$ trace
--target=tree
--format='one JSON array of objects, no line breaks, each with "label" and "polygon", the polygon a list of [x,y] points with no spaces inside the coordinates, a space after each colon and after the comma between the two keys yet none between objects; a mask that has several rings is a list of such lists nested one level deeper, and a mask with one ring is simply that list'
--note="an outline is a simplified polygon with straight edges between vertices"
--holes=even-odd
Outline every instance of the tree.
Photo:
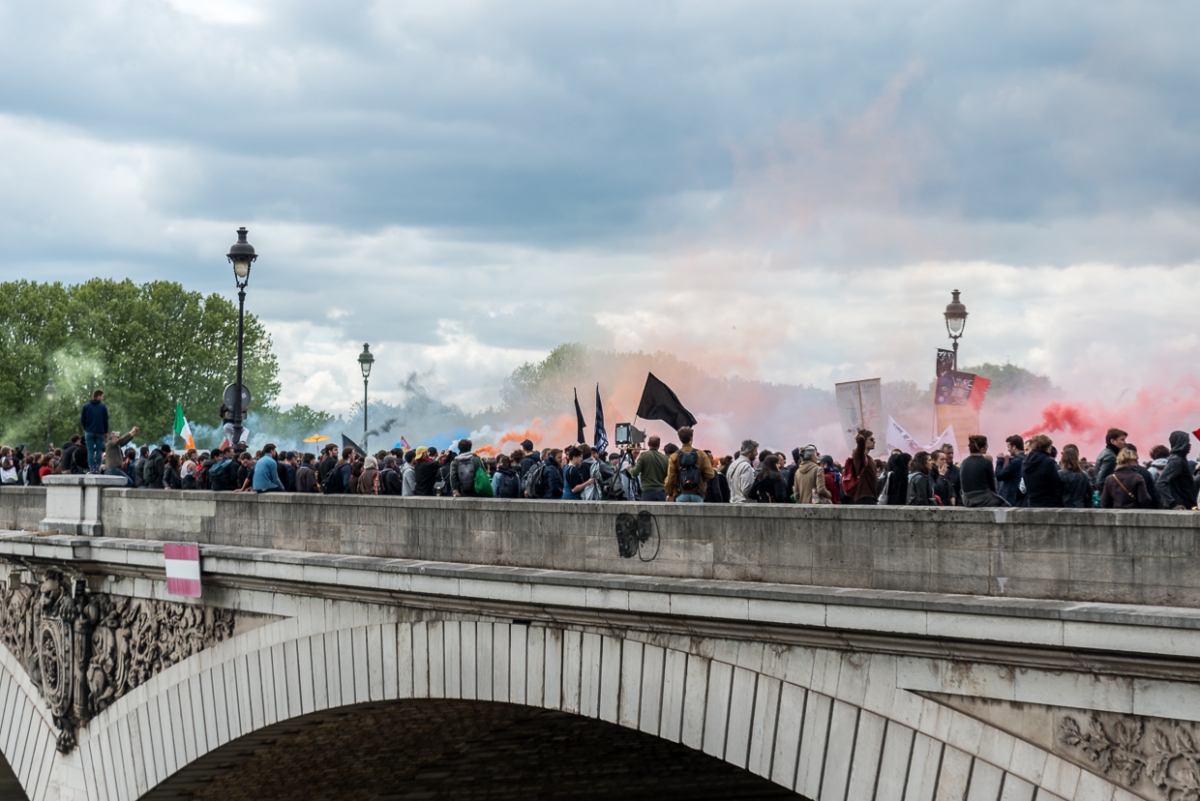
[{"label": "tree", "polygon": [[[161,281],[138,285],[128,280],[96,279],[74,286],[23,281],[0,284],[6,303],[0,312],[0,368],[9,380],[0,384],[0,420],[4,420],[1,441],[40,443],[45,435],[46,403],[42,389],[52,378],[58,390],[52,413],[51,436],[57,444],[79,430],[79,409],[95,387],[105,389],[112,428],[141,427],[148,440],[165,439],[172,435],[175,403],[181,403],[190,420],[206,425],[218,426],[222,389],[236,377],[237,307],[228,299],[216,294],[205,297],[174,282]],[[279,393],[278,366],[268,334],[254,315],[246,315],[244,381],[254,395],[253,410],[270,409]]]}]

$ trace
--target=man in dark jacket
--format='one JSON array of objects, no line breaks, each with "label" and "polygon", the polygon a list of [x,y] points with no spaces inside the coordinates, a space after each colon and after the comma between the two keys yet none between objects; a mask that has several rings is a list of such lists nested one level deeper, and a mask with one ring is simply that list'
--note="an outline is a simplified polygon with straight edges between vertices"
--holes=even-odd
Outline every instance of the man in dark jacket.
[{"label": "man in dark jacket", "polygon": [[553,448],[546,456],[541,476],[542,499],[553,500],[562,500],[564,483],[563,478],[563,466],[562,451]]},{"label": "man in dark jacket", "polygon": [[73,473],[74,459],[75,452],[81,448],[81,437],[77,434],[72,435],[68,444],[62,449],[61,466],[61,473]]},{"label": "man in dark jacket", "polygon": [[85,433],[85,441],[87,449],[89,472],[98,473],[101,467],[105,439],[109,432],[109,422],[108,411],[103,402],[104,394],[102,390],[97,389],[93,392],[92,399],[81,408],[80,423]]},{"label": "man in dark jacket", "polygon": [[1052,443],[1048,436],[1040,434],[1031,439],[1031,450],[1022,463],[1021,474],[1025,484],[1027,506],[1039,508],[1054,508],[1063,506],[1062,495],[1063,483],[1058,471],[1058,466],[1049,454]]},{"label": "man in dark jacket", "polygon": [[955,499],[955,505],[959,506],[963,505],[961,490],[961,481],[960,477],[959,466],[955,464],[954,459],[955,452],[953,443],[944,443],[941,450],[946,459],[947,469],[945,479],[948,483]]},{"label": "man in dark jacket", "polygon": [[295,484],[295,491],[299,493],[317,493],[317,482],[316,473],[312,466],[316,456],[310,453],[305,453],[302,458],[301,465],[296,471]]},{"label": "man in dark jacket", "polygon": [[413,464],[415,484],[415,495],[428,497],[433,496],[440,466],[437,459],[438,453],[435,448],[428,448]]},{"label": "man in dark jacket", "polygon": [[1126,446],[1127,432],[1111,427],[1106,434],[1106,446],[1097,457],[1095,464],[1095,473],[1093,485],[1096,492],[1102,492],[1106,478],[1116,469],[1117,454]]},{"label": "man in dark jacket", "polygon": [[164,488],[165,463],[167,454],[171,453],[171,447],[164,444],[152,451],[146,459],[142,471],[142,487],[147,488],[160,489]]},{"label": "man in dark jacket", "polygon": [[1187,461],[1187,456],[1190,450],[1190,442],[1189,433],[1182,431],[1173,431],[1169,437],[1170,453],[1166,466],[1159,475],[1156,484],[1163,508],[1175,510],[1186,510],[1195,508],[1197,501],[1197,485]]},{"label": "man in dark jacket", "polygon": [[542,460],[540,452],[534,450],[534,445],[531,440],[527,439],[520,443],[524,454],[519,467],[519,472],[522,479],[526,476],[530,468]]},{"label": "man in dark jacket", "polygon": [[1020,436],[1014,435],[1007,438],[1006,442],[1009,452],[1002,465],[998,464],[995,473],[995,477],[999,483],[999,494],[1012,506],[1018,506],[1023,505],[1020,490],[1020,483],[1024,458],[1023,451],[1023,441]]}]

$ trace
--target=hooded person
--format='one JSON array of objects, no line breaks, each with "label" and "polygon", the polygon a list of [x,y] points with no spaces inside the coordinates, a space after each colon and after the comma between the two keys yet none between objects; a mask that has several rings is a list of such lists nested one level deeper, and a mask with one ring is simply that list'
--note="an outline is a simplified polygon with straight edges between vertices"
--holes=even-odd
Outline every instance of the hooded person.
[{"label": "hooded person", "polygon": [[1170,434],[1169,441],[1170,453],[1164,466],[1157,478],[1156,485],[1163,509],[1186,510],[1195,508],[1197,503],[1197,486],[1186,457],[1190,451],[1190,435],[1183,431],[1175,431]]}]

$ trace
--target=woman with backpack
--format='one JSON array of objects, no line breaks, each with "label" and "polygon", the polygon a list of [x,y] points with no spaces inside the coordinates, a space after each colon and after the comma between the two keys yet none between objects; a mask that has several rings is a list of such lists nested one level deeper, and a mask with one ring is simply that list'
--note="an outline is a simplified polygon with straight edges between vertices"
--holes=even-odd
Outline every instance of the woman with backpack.
[{"label": "woman with backpack", "polygon": [[497,498],[521,498],[521,482],[519,473],[512,468],[512,460],[510,456],[502,454],[497,457],[497,467],[492,479],[493,496]]}]

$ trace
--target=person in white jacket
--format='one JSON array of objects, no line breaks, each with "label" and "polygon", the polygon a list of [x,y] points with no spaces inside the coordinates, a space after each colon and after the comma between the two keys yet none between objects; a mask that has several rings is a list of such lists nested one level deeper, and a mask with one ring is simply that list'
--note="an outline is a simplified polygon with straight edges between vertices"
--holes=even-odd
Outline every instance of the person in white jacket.
[{"label": "person in white jacket", "polygon": [[755,470],[753,464],[758,452],[759,443],[748,439],[743,441],[737,458],[729,467],[727,477],[730,489],[730,503],[750,503],[747,494],[754,481]]}]

